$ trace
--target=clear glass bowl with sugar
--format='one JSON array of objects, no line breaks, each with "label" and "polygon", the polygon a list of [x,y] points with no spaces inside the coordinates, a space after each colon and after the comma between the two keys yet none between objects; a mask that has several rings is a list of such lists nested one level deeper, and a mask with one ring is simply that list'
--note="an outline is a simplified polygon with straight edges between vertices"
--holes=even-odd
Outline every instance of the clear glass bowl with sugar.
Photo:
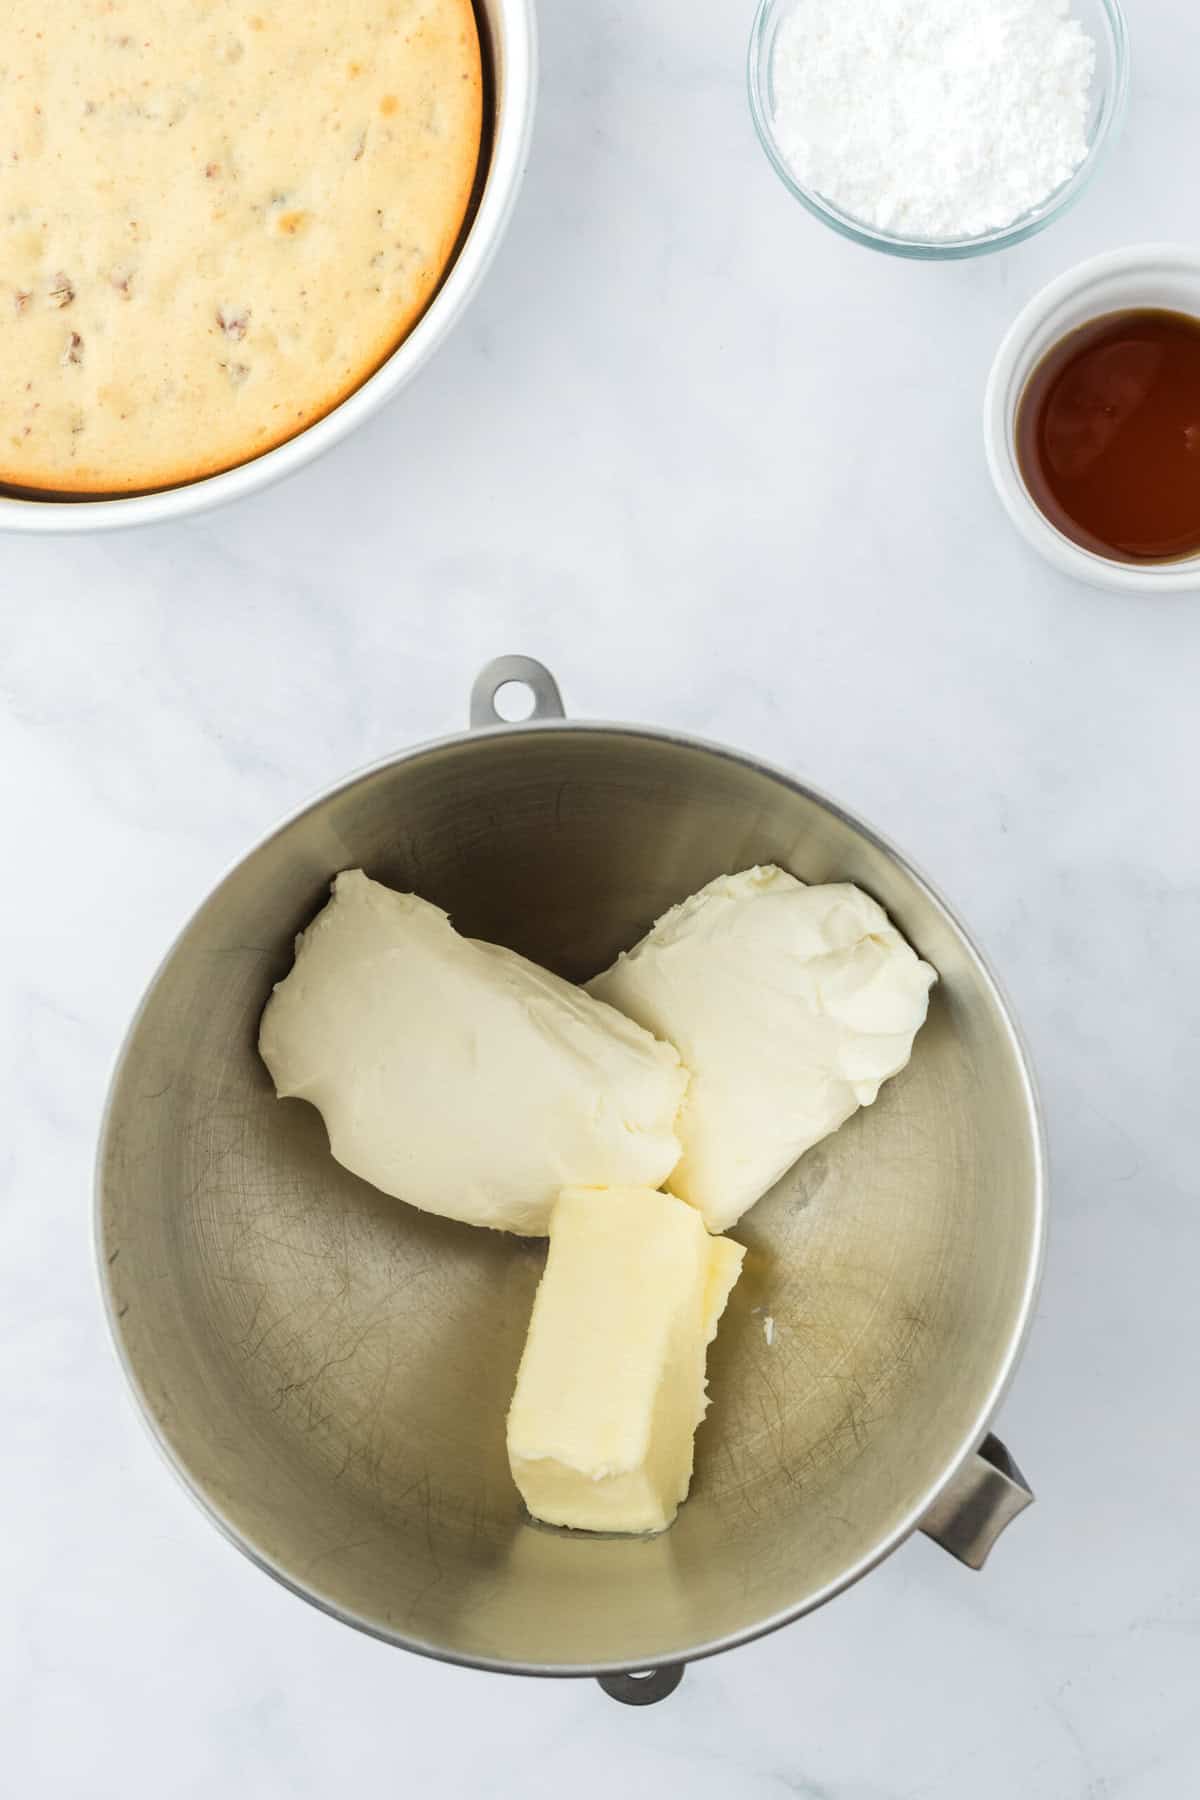
[{"label": "clear glass bowl with sugar", "polygon": [[1116,135],[1125,110],[1129,78],[1128,32],[1119,0],[1073,0],[1072,11],[1096,43],[1096,64],[1089,98],[1087,154],[1072,176],[1038,205],[1002,227],[974,236],[951,238],[907,237],[879,229],[856,217],[798,179],[782,147],[777,134],[773,68],[778,33],[797,0],[761,0],[749,40],[748,83],[751,114],[762,148],[787,189],[808,211],[838,233],[862,245],[894,255],[921,260],[952,260],[988,253],[1019,243],[1047,227],[1078,200],[1091,181]]}]

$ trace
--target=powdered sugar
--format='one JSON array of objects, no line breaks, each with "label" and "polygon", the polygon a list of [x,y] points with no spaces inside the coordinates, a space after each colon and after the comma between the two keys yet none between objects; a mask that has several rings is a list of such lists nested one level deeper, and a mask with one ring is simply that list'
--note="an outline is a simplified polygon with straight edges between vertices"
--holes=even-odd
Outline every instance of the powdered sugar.
[{"label": "powdered sugar", "polygon": [[776,37],[772,63],[775,137],[798,179],[846,212],[881,230],[904,236],[940,240],[974,236],[1005,226],[1042,204],[1083,162],[1095,43],[1063,0],[795,0]]}]

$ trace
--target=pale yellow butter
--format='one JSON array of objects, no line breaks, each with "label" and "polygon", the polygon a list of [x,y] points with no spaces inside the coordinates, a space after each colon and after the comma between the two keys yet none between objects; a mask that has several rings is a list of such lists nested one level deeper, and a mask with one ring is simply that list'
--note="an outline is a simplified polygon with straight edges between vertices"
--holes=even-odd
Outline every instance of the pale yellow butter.
[{"label": "pale yellow butter", "polygon": [[731,1240],[709,1235],[698,1212],[669,1194],[642,1188],[601,1189],[567,1188],[551,1214],[548,1262],[538,1290],[508,1420],[508,1451],[514,1479],[532,1515],[547,1522],[588,1530],[637,1533],[668,1527],[691,1484],[695,1431],[707,1410],[706,1351],[740,1271],[745,1250]]}]

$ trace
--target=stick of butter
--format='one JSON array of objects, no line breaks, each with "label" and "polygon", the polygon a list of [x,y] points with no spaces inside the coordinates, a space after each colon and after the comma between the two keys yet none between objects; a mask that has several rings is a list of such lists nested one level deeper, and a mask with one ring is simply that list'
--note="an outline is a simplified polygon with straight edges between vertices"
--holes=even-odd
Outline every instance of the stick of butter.
[{"label": "stick of butter", "polygon": [[671,1523],[691,1481],[695,1431],[707,1409],[705,1355],[741,1268],[744,1248],[730,1240],[709,1235],[698,1212],[669,1194],[636,1188],[601,1191],[570,1187],[563,1192],[551,1216],[548,1259],[535,1301],[507,1425],[508,1452],[514,1480],[533,1516],[549,1523],[596,1531],[631,1533],[659,1531]]},{"label": "stick of butter", "polygon": [[259,1047],[279,1095],[305,1098],[322,1112],[335,1159],[379,1189],[430,1212],[522,1234],[545,1235],[552,1207],[564,1185],[662,1184],[680,1156],[675,1120],[688,1078],[674,1050],[613,1009],[507,949],[459,936],[442,910],[412,894],[400,894],[353,870],[336,877],[330,902],[297,941],[294,969],[276,987],[261,1021]]},{"label": "stick of butter", "polygon": [[669,1180],[670,1190],[699,1209],[713,1232],[728,1229],[802,1154],[876,1099],[882,1083],[905,1066],[926,1013],[935,971],[913,952],[877,902],[851,883],[806,886],[776,866],[765,866],[718,878],[664,915],[640,943],[589,984],[589,991],[676,1046],[692,1076],[678,1128],[685,1152]]}]

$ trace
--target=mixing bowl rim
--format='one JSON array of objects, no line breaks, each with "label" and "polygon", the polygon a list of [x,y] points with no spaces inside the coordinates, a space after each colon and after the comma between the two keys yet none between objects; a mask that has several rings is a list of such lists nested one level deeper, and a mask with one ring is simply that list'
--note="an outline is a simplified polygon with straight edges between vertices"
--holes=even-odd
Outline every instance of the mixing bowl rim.
[{"label": "mixing bowl rim", "polygon": [[94,1169],[93,1227],[95,1262],[110,1339],[149,1436],[188,1495],[228,1541],[281,1586],[334,1619],[383,1642],[447,1664],[494,1673],[549,1678],[582,1678],[640,1672],[648,1667],[646,1657],[591,1663],[539,1663],[461,1652],[387,1628],[330,1600],[292,1575],[248,1539],[191,1474],[154,1411],[125,1343],[104,1248],[105,1172],[117,1088],[128,1057],[156,991],[193,924],[224,885],[252,858],[308,815],[364,781],[388,769],[490,739],[559,734],[633,738],[707,754],[767,776],[859,832],[909,877],[954,929],[993,998],[1019,1070],[1033,1153],[1033,1228],[1018,1317],[978,1414],[933,1487],[878,1544],[801,1604],[788,1606],[753,1624],[688,1648],[684,1654],[657,1659],[660,1665],[698,1661],[755,1641],[822,1607],[875,1569],[913,1534],[985,1435],[1013,1378],[1031,1328],[1044,1264],[1047,1226],[1045,1125],[1030,1053],[1001,984],[962,921],[935,886],[891,841],[830,797],[771,762],[693,734],[625,722],[552,718],[469,729],[380,757],[311,795],[226,866],[160,957],[115,1055],[106,1091]]}]

